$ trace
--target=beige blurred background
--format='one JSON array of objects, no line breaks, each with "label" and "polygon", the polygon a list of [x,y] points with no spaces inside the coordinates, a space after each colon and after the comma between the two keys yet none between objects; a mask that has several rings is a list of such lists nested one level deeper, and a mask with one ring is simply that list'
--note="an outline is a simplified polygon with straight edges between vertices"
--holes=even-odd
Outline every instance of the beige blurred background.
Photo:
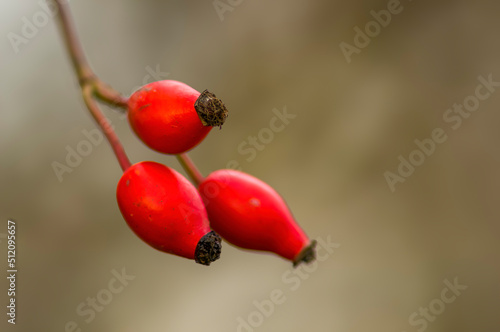
[{"label": "beige blurred background", "polygon": [[[493,1],[402,1],[403,10],[348,63],[338,45],[342,42],[353,44],[355,26],[362,28],[373,19],[369,11],[386,9],[389,1],[237,1],[221,20],[211,1],[71,1],[71,7],[90,63],[101,78],[125,94],[154,79],[149,72],[160,71],[160,79],[179,79],[200,91],[208,88],[224,99],[231,113],[223,129],[214,131],[191,155],[204,174],[223,167],[232,159],[239,162],[243,170],[268,182],[284,196],[300,224],[312,238],[330,239],[341,246],[309,270],[293,270],[290,263],[272,255],[244,252],[224,243],[222,258],[208,268],[152,249],[136,238],[123,221],[114,198],[120,170],[107,142],[98,145],[60,183],[51,166],[54,161],[64,163],[67,146],[74,148],[85,138],[81,131],[96,128],[81,101],[75,77],[53,18],[15,52],[7,36],[11,32],[21,35],[24,17],[29,20],[42,10],[38,2],[0,1],[0,139],[0,233],[6,234],[7,218],[16,219],[18,240],[17,321],[15,327],[6,323],[7,279],[0,280],[1,331],[65,331],[66,322],[73,321],[84,331],[237,331],[239,317],[256,325],[239,331],[408,331],[498,331],[500,295],[499,150],[500,93],[494,93],[454,131],[442,118],[446,110],[475,92],[479,75],[500,81],[500,3]],[[399,154],[407,157],[416,148],[414,140],[428,138],[434,128],[443,128],[449,138],[403,183],[398,183],[393,194],[383,176],[386,171],[397,172]],[[123,269],[135,278],[89,323],[75,311],[79,305],[108,287],[113,273]],[[132,161],[155,160],[180,170],[176,159],[150,151],[132,134],[126,122],[115,111],[105,108]],[[237,146],[269,126],[274,110],[285,108],[296,117],[250,162]],[[409,316],[432,303],[438,308],[442,290],[455,279],[467,288],[426,326],[410,324]],[[286,299],[267,317],[257,312],[254,302],[266,301],[274,289],[282,291]],[[1,237],[1,271],[6,271],[6,240]],[[285,282],[300,271],[303,281]]]}]

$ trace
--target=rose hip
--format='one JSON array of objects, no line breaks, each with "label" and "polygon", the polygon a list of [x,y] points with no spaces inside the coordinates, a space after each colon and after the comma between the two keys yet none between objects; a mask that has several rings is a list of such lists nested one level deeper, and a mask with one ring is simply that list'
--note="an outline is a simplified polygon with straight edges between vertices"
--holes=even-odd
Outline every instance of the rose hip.
[{"label": "rose hip", "polygon": [[156,151],[168,154],[176,154],[183,153],[195,147],[205,138],[213,126],[221,126],[227,116],[227,110],[224,104],[214,95],[206,90],[202,94],[184,83],[171,80],[164,80],[151,83],[144,86],[131,95],[128,102],[128,117],[130,125],[139,138],[148,146]]},{"label": "rose hip", "polygon": [[117,199],[120,210],[124,218],[135,234],[152,247],[162,251],[194,260],[198,263],[208,265],[219,258],[221,249],[220,237],[211,230],[204,205],[195,187],[186,179],[176,171],[156,162],[141,162],[133,165],[125,171],[118,184],[117,191]]},{"label": "rose hip", "polygon": [[198,189],[205,204],[212,228],[230,243],[241,248],[273,252],[293,262],[295,266],[302,262],[311,262],[315,257],[314,247],[316,242],[311,241],[296,222],[285,202],[274,189],[262,181],[248,174],[234,170],[219,170],[212,173],[200,184]]}]

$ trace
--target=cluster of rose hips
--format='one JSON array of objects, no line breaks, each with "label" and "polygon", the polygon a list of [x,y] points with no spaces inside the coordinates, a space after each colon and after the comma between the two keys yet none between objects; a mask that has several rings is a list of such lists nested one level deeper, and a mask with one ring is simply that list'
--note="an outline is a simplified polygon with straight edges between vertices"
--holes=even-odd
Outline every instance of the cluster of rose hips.
[{"label": "cluster of rose hips", "polygon": [[[196,187],[175,170],[155,162],[145,161],[134,164],[124,171],[117,188],[117,201],[123,217],[137,236],[156,249],[190,259],[194,259],[197,263],[208,265],[220,257],[221,247],[221,237],[230,243],[241,248],[273,252],[297,264],[311,261],[315,258],[314,246],[316,241],[311,241],[295,221],[285,202],[274,189],[257,178],[239,171],[227,169],[219,170],[200,180]],[[202,94],[183,83],[170,80],[163,80],[146,85],[131,95],[128,101],[128,120],[135,133],[150,148],[165,154],[181,154],[197,146],[206,136],[212,128],[223,125],[228,113],[222,101],[206,90]]]}]

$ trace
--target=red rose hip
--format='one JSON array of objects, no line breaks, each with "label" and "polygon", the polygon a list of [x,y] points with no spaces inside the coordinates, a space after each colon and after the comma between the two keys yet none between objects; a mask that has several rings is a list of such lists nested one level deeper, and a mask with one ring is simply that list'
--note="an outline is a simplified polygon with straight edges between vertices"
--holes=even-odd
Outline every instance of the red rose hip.
[{"label": "red rose hip", "polygon": [[311,241],[296,222],[286,204],[279,194],[271,187],[262,181],[248,174],[234,170],[219,170],[212,173],[200,184],[198,189],[204,201],[210,221],[212,229],[222,236],[228,242],[241,248],[273,252],[293,262],[295,266],[302,262],[310,262],[314,260],[315,254],[314,247],[317,241]]},{"label": "red rose hip", "polygon": [[205,138],[213,126],[221,126],[227,116],[227,110],[222,101],[206,90],[202,94],[184,83],[171,80],[164,80],[151,83],[144,86],[131,95],[128,102],[128,117],[130,125],[139,138],[148,146],[156,151],[168,154],[176,154],[183,153],[195,147]]},{"label": "red rose hip", "polygon": [[117,199],[120,210],[124,218],[134,233],[151,246],[162,251],[194,260],[198,263],[208,265],[220,257],[221,244],[219,236],[211,230],[204,205],[195,187],[186,179],[176,171],[156,162],[141,162],[133,165],[125,171],[118,183],[117,192]]}]

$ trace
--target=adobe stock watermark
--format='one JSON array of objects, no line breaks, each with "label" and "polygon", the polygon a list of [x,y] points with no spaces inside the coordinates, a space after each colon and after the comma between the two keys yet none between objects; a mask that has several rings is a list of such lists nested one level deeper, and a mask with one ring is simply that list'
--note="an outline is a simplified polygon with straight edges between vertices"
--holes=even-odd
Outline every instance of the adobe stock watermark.
[{"label": "adobe stock watermark", "polygon": [[[90,324],[96,318],[97,314],[102,312],[112,301],[115,296],[123,291],[130,281],[134,280],[137,277],[126,273],[125,268],[122,268],[120,272],[114,269],[110,272],[113,276],[108,282],[105,288],[100,289],[93,297],[88,297],[76,306],[76,314],[83,319],[86,324]],[[63,330],[66,332],[81,332],[82,330],[76,321],[67,321]]]},{"label": "adobe stock watermark", "polygon": [[400,1],[401,0],[389,0],[387,3],[386,8],[378,11],[372,10],[369,12],[373,19],[366,23],[363,30],[359,26],[355,26],[353,29],[355,33],[353,40],[353,45],[342,41],[339,46],[348,64],[351,63],[353,54],[360,54],[362,49],[366,48],[371,43],[372,39],[377,37],[381,33],[382,29],[387,27],[391,22],[394,16],[400,14],[404,8]]},{"label": "adobe stock watermark", "polygon": [[252,303],[256,309],[245,315],[237,317],[237,321],[236,332],[252,332],[263,324],[275,311],[277,306],[282,305],[286,302],[290,293],[299,289],[303,281],[309,279],[310,275],[318,269],[319,263],[327,260],[341,245],[332,241],[330,236],[327,236],[326,240],[322,238],[317,239],[318,242],[316,260],[308,264],[300,264],[297,268],[288,270],[282,274],[281,279],[283,283],[283,287],[274,289],[270,292],[268,297],[260,300],[254,300]]},{"label": "adobe stock watermark", "polygon": [[17,317],[16,318],[17,313],[16,313],[19,302],[17,300],[16,295],[16,291],[18,291],[17,283],[18,275],[18,266],[16,260],[18,256],[18,252],[16,252],[17,244],[17,225],[16,221],[8,219],[7,222],[7,228],[8,236],[7,247],[8,251],[6,256],[8,265],[6,270],[8,283],[7,295],[9,298],[7,309],[8,323],[15,325]]},{"label": "adobe stock watermark", "polygon": [[[272,109],[273,116],[269,120],[268,125],[259,130],[256,135],[250,135],[237,145],[237,152],[242,156],[246,156],[246,161],[251,162],[255,160],[258,154],[264,150],[275,138],[276,134],[277,134],[285,130],[285,129],[297,115],[289,113],[286,105],[280,110],[277,108]],[[226,163],[226,169],[242,170],[242,167],[239,161],[232,159]]]},{"label": "adobe stock watermark", "polygon": [[245,160],[248,162],[252,162],[257,157],[258,153],[264,150],[275,138],[275,134],[282,132],[297,115],[288,113],[286,104],[281,111],[276,108],[272,109],[273,116],[266,127],[260,129],[257,134],[248,136],[245,140],[238,144],[237,149],[238,153],[243,156],[247,156]]},{"label": "adobe stock watermark", "polygon": [[[96,147],[100,145],[104,140],[104,134],[100,129],[94,128],[90,130],[84,129],[81,132],[83,138],[74,146],[66,145],[65,150],[65,157],[63,161],[52,161],[51,166],[59,182],[64,181],[64,175],[72,173],[74,169],[81,165],[85,157],[90,156]],[[150,66],[146,66],[145,69],[147,73],[142,80],[142,84],[145,85],[151,82],[165,79],[171,74],[168,72],[162,72],[159,65],[156,65],[154,69]],[[109,128],[114,129],[111,121],[107,117],[102,125],[105,128],[109,127]],[[123,120],[128,117],[125,111],[120,117],[119,115],[119,120]],[[142,86],[136,86],[131,90],[131,94]]]},{"label": "adobe stock watermark", "polygon": [[[414,140],[416,148],[410,152],[407,156],[399,155],[398,158],[399,164],[396,172],[385,171],[383,175],[392,193],[396,191],[396,184],[403,183],[415,172],[416,168],[420,166],[431,156],[435,153],[438,145],[448,141],[448,136],[445,129],[438,127],[432,130],[428,138]],[[455,103],[452,107],[447,109],[443,114],[443,120],[454,131],[458,130],[462,125],[464,120],[469,118],[475,112],[479,109],[481,103],[491,97],[498,87],[500,87],[500,82],[493,81],[493,74],[489,74],[487,78],[478,75],[477,79],[480,83],[475,87],[474,93],[464,98],[463,102],[459,104]]]},{"label": "adobe stock watermark", "polygon": [[129,95],[130,95],[143,86],[149,83],[157,81],[165,80],[170,74],[169,72],[162,72],[159,64],[156,64],[155,68],[154,69],[149,66],[149,65],[145,67],[145,71],[148,73],[143,77],[142,84],[143,85],[133,87],[130,92]]},{"label": "adobe stock watermark", "polygon": [[431,300],[427,306],[421,307],[416,311],[410,314],[408,320],[410,325],[417,328],[417,332],[422,332],[426,330],[429,324],[435,321],[445,310],[446,306],[456,301],[456,300],[468,286],[459,284],[458,277],[454,277],[453,283],[446,279],[443,282],[445,286],[441,291],[439,297]]},{"label": "adobe stock watermark", "polygon": [[[261,128],[255,136],[249,136],[238,145],[238,152],[242,155],[248,155],[246,161],[250,162],[256,159],[258,152],[265,150],[263,149],[274,140],[275,134],[283,131],[293,118],[294,120],[297,115],[288,113],[286,104],[281,111],[275,108],[271,111],[274,115],[269,121],[268,126]],[[199,193],[207,199],[205,206],[209,205],[211,200],[218,196],[223,189],[226,188],[231,178],[231,172],[224,172],[224,170],[242,170],[241,164],[236,160],[229,160],[224,169],[219,171],[219,180],[216,182],[208,182]],[[182,203],[177,207],[184,218],[187,218],[194,213],[192,207],[186,203]]]},{"label": "adobe stock watermark", "polygon": [[[144,68],[147,73],[143,78],[141,83],[143,84],[135,86],[130,90],[130,93],[126,96],[131,96],[134,92],[138,90],[143,86],[150,83],[167,79],[170,74],[170,72],[165,72],[161,71],[159,63],[158,65],[157,63],[154,69],[150,66],[149,65]],[[122,113],[119,117],[120,120],[123,120],[127,118],[127,112],[122,112]]]},{"label": "adobe stock watermark", "polygon": [[217,14],[221,22],[225,20],[224,16],[226,12],[233,12],[235,8],[241,5],[242,4],[244,0],[214,0],[212,3]]},{"label": "adobe stock watermark", "polygon": [[[104,135],[99,129],[95,128],[90,130],[83,129],[81,133],[85,138],[81,140],[73,147],[69,145],[65,146],[66,155],[63,163],[54,160],[51,164],[53,170],[59,182],[63,181],[63,176],[67,173],[69,174],[83,162],[83,158],[89,156],[93,152],[94,148],[101,144],[104,139]],[[113,128],[109,119],[107,119],[102,126]]]},{"label": "adobe stock watermark", "polygon": [[[54,18],[58,13],[58,8],[54,2],[50,0],[39,0],[37,3],[39,8],[31,17],[23,16],[21,19],[20,33],[12,32],[7,33],[7,38],[9,41],[15,54],[19,53],[21,45],[26,45],[38,35],[39,31],[47,25],[53,17]],[[65,4],[69,2],[69,0],[65,0]]]}]

